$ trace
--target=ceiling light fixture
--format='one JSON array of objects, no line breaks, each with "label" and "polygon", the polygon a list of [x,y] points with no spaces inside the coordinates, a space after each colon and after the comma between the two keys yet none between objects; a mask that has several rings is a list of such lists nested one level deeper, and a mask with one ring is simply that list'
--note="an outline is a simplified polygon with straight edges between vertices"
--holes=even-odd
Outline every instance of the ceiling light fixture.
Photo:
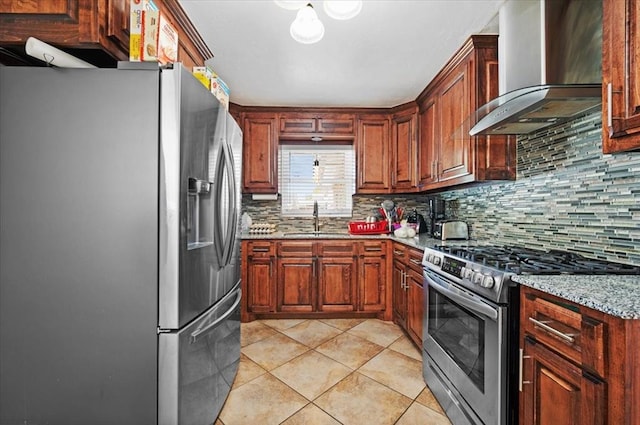
[{"label": "ceiling light fixture", "polygon": [[294,40],[304,44],[312,44],[321,40],[324,35],[324,26],[318,17],[312,5],[309,2],[306,6],[298,10],[296,18],[292,23],[290,27],[290,33]]},{"label": "ceiling light fixture", "polygon": [[298,10],[305,6],[308,2],[308,0],[274,0],[275,3],[282,8],[289,10]]},{"label": "ceiling light fixture", "polygon": [[362,8],[362,0],[324,0],[324,9],[328,16],[335,19],[340,20],[347,20],[352,18],[359,14]]},{"label": "ceiling light fixture", "polygon": [[[296,18],[292,23],[290,27],[290,33],[293,39],[304,44],[311,44],[320,41],[324,35],[324,26],[318,17],[312,5],[306,0],[274,0],[275,3],[282,8],[289,10],[298,10]],[[362,0],[324,0],[324,9],[329,17],[339,20],[347,20],[352,18],[359,14],[362,8]]]}]

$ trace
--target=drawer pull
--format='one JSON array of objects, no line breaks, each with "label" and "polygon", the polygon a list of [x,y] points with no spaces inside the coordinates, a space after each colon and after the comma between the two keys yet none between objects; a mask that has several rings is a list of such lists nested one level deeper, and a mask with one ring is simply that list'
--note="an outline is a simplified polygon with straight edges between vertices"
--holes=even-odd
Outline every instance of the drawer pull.
[{"label": "drawer pull", "polygon": [[365,247],[365,251],[370,252],[378,252],[382,250],[381,247]]},{"label": "drawer pull", "polygon": [[401,255],[405,254],[401,251],[393,250],[395,251],[393,251],[395,255]]},{"label": "drawer pull", "polygon": [[269,252],[270,250],[270,248],[257,248],[257,247],[252,249],[252,252]]},{"label": "drawer pull", "polygon": [[566,334],[552,327],[541,321],[539,321],[529,316],[529,320],[537,326],[561,338],[570,343],[574,343],[575,339],[572,335]]},{"label": "drawer pull", "polygon": [[410,261],[411,263],[416,265],[420,265],[422,264],[421,261],[414,259],[410,259]]}]

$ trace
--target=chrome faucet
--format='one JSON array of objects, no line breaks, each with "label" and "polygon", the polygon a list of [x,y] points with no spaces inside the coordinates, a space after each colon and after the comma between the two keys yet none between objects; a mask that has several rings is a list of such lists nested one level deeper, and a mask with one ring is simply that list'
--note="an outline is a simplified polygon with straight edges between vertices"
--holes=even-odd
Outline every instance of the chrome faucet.
[{"label": "chrome faucet", "polygon": [[313,209],[314,227],[314,232],[319,232],[320,230],[319,216],[318,209],[318,202],[316,201],[314,201]]}]

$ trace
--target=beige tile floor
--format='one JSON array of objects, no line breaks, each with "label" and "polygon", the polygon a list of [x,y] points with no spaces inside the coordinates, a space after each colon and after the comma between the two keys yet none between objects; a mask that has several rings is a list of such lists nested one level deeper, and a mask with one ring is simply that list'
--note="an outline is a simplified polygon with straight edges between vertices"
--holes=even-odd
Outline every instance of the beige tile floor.
[{"label": "beige tile floor", "polygon": [[232,389],[215,425],[326,425],[451,425],[440,406],[424,383],[422,377],[420,352],[395,324],[374,319],[324,319],[320,320],[264,320],[241,324],[242,354],[239,370]]}]

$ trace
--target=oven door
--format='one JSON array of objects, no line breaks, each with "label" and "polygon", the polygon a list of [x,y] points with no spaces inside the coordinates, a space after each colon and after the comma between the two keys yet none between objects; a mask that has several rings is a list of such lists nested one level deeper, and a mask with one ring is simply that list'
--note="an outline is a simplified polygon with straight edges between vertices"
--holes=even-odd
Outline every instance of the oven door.
[{"label": "oven door", "polygon": [[433,271],[425,268],[425,310],[423,363],[425,380],[447,412],[454,423],[485,424],[506,424],[506,419],[506,343],[506,330],[503,322],[506,316],[506,307],[494,304],[460,287]]}]

